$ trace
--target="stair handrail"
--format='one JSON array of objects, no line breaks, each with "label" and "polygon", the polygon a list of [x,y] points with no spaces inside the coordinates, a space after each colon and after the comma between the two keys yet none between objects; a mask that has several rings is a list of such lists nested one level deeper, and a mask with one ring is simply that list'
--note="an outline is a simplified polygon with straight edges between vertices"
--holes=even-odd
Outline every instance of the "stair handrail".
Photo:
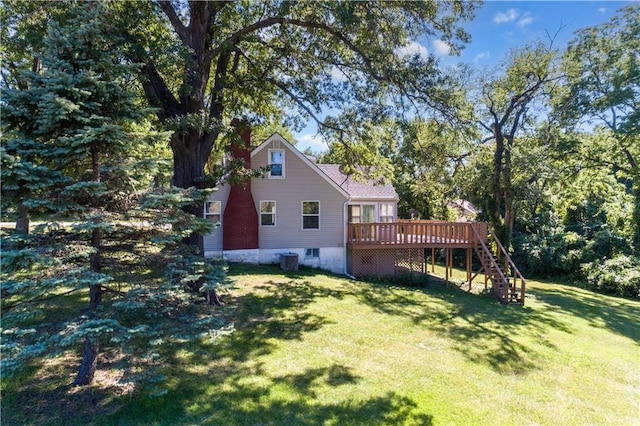
[{"label": "stair handrail", "polygon": [[521,273],[500,241],[493,233],[493,239],[497,244],[512,270],[514,277],[514,287],[516,284],[519,278],[521,282],[520,289],[520,297],[523,305],[525,298],[525,291],[526,281],[524,277]]},{"label": "stair handrail", "polygon": [[492,239],[496,242],[500,252],[504,255],[506,260],[511,268],[512,268],[514,280],[514,287],[516,284],[519,278],[521,282],[520,289],[520,296],[523,304],[524,304],[525,292],[526,280],[512,260],[509,254],[495,234],[495,232],[492,232]]},{"label": "stair handrail", "polygon": [[[485,254],[488,254],[491,261],[495,263],[495,260],[493,260],[493,253],[489,249],[485,243],[483,239],[479,234],[477,228],[472,226],[472,229],[475,235],[476,241],[479,241],[483,250]],[[504,283],[509,284],[509,279],[502,270],[500,267],[494,269],[496,269],[500,277]],[[499,294],[500,300],[504,299],[503,295]],[[506,298],[508,298],[508,288],[507,293]],[[493,282],[492,285],[493,288]],[[485,273],[486,275],[486,270]]]},{"label": "stair handrail", "polygon": [[493,240],[496,242],[502,253],[505,257],[514,272],[514,279],[517,275],[517,277],[524,281],[525,280],[524,278],[506,250],[498,238],[493,233]]}]

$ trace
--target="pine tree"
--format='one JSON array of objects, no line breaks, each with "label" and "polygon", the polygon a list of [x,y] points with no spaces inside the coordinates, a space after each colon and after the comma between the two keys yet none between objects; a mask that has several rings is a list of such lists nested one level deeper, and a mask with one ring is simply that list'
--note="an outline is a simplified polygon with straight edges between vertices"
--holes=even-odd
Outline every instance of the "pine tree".
[{"label": "pine tree", "polygon": [[[193,232],[211,232],[211,223],[184,213],[180,207],[185,203],[202,202],[208,192],[154,188],[153,183],[163,163],[151,157],[162,136],[141,132],[146,110],[139,106],[134,89],[127,83],[136,66],[123,60],[118,50],[120,41],[109,29],[110,4],[105,2],[69,3],[75,19],[62,23],[50,22],[40,73],[29,73],[27,87],[7,91],[3,111],[3,125],[11,139],[3,140],[2,160],[11,171],[11,178],[2,189],[22,206],[43,208],[55,217],[67,219],[67,223],[49,223],[36,229],[31,235],[17,234],[4,238],[3,245],[10,248],[3,255],[2,285],[3,373],[11,373],[32,359],[83,343],[82,362],[74,382],[77,386],[91,384],[102,344],[119,345],[121,350],[138,350],[141,346],[149,359],[155,351],[153,344],[188,324],[199,308],[184,289],[196,282],[196,289],[213,290],[226,284],[224,267],[195,257],[181,246],[182,239]],[[89,288],[89,306],[61,322],[47,318],[47,305],[50,300],[83,291]],[[141,268],[151,268],[156,280],[123,284],[119,278]],[[218,321],[212,316],[209,321],[200,321],[189,330],[196,334]]]}]

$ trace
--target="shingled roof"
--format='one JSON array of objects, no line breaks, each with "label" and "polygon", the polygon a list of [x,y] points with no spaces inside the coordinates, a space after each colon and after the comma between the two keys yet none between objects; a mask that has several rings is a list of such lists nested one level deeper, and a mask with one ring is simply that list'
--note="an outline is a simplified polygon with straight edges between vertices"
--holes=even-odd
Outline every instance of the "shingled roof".
[{"label": "shingled roof", "polygon": [[350,195],[351,199],[384,199],[392,201],[398,201],[398,196],[392,185],[388,183],[382,184],[374,180],[362,181],[356,181],[349,175],[344,174],[340,169],[340,165],[334,164],[316,164],[316,166],[334,182]]}]

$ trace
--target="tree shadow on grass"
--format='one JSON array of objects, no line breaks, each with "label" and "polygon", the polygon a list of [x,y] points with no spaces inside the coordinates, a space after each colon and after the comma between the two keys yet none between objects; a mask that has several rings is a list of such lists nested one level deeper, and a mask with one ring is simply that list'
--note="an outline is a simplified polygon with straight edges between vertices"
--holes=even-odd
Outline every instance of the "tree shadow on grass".
[{"label": "tree shadow on grass", "polygon": [[610,296],[601,295],[580,288],[551,284],[547,287],[538,287],[528,291],[539,301],[545,304],[550,311],[567,313],[585,320],[592,326],[600,328],[605,328],[613,332],[631,339],[640,345],[640,304],[636,301]]},{"label": "tree shadow on grass", "polygon": [[325,317],[308,312],[307,308],[316,298],[337,297],[342,297],[342,293],[313,285],[309,280],[297,281],[290,279],[270,280],[265,283],[252,287],[252,292],[233,298],[231,302],[235,324],[235,332],[227,338],[233,343],[229,347],[230,352],[226,354],[239,361],[270,353],[274,349],[274,345],[277,340],[298,340],[306,333],[317,330],[330,323]]},{"label": "tree shadow on grass", "polygon": [[216,308],[216,314],[234,321],[235,332],[215,342],[190,341],[162,345],[159,359],[167,379],[158,386],[151,384],[121,396],[87,387],[76,392],[68,386],[34,394],[32,386],[17,391],[25,402],[34,398],[49,406],[29,418],[25,407],[24,424],[70,424],[169,425],[192,424],[214,425],[271,424],[275,425],[356,424],[380,425],[385,424],[432,424],[432,417],[419,410],[416,401],[394,392],[359,399],[331,398],[332,393],[358,385],[360,378],[346,365],[336,364],[273,376],[264,365],[262,357],[271,353],[278,347],[278,341],[302,339],[305,333],[313,332],[330,323],[326,317],[310,312],[307,308],[319,298],[343,298],[345,292],[314,285],[310,281],[317,272],[304,270],[292,275],[271,268],[259,272],[273,275],[274,279],[262,280],[245,293],[227,298],[227,306]]},{"label": "tree shadow on grass", "polygon": [[[236,331],[216,342],[205,345],[193,343],[181,350],[171,345],[163,351],[162,358],[168,367],[170,379],[164,384],[167,394],[154,397],[142,394],[115,414],[106,419],[104,423],[133,424],[271,425],[362,424],[372,425],[395,424],[432,425],[432,417],[417,410],[418,404],[411,399],[393,392],[363,400],[326,399],[334,392],[357,385],[360,379],[349,366],[338,364],[307,369],[280,375],[271,375],[260,357],[270,354],[282,340],[301,339],[305,333],[316,331],[329,323],[325,317],[307,312],[307,307],[318,298],[343,297],[345,292],[314,285],[308,280],[298,281],[281,276],[253,286],[251,291],[230,299],[230,305],[223,307],[232,311]],[[188,359],[183,358],[186,351]]]},{"label": "tree shadow on grass", "polygon": [[[502,305],[489,295],[470,293],[452,284],[431,284],[422,288],[413,288],[381,283],[370,284],[360,283],[351,294],[383,314],[403,316],[453,342],[453,347],[471,361],[485,364],[501,374],[524,374],[539,367],[538,362],[542,358],[540,351],[544,348],[555,347],[545,336],[548,327],[571,333],[570,327],[547,313],[519,305]],[[429,297],[416,296],[421,293]]]},{"label": "tree shadow on grass", "polygon": [[251,425],[306,425],[329,424],[352,425],[386,425],[390,424],[417,425],[429,425],[433,423],[432,415],[416,412],[418,404],[411,399],[393,392],[369,399],[334,402],[319,402],[317,397],[320,390],[329,386],[338,393],[340,387],[357,383],[359,378],[351,373],[347,367],[337,364],[321,368],[309,368],[303,372],[268,378],[260,368],[253,371],[241,363],[234,366],[210,370],[203,374],[184,373],[169,393],[159,398],[140,399],[139,403],[128,405],[116,418],[120,424],[128,424],[122,419],[136,419],[135,424],[148,424]]}]

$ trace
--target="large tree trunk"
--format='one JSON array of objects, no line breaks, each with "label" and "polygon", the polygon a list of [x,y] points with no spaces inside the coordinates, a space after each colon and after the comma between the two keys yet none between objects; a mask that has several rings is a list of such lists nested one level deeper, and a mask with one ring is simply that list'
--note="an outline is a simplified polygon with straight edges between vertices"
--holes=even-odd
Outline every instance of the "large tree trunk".
[{"label": "large tree trunk", "polygon": [[98,354],[99,352],[99,342],[90,336],[86,336],[84,346],[82,363],[73,384],[77,386],[90,385],[96,372]]},{"label": "large tree trunk", "polygon": [[503,203],[504,207],[503,224],[503,234],[501,237],[501,241],[505,249],[509,250],[511,243],[515,221],[515,213],[514,198],[512,184],[512,170],[511,151],[513,144],[513,138],[508,136],[504,139],[508,140],[504,151],[503,174],[503,180],[502,184],[504,188],[504,196]]},{"label": "large tree trunk", "polygon": [[15,228],[17,233],[26,235],[29,234],[30,224],[30,213],[29,208],[22,203],[19,203],[17,210],[16,223]]},{"label": "large tree trunk", "polygon": [[[203,134],[195,130],[190,132],[180,133],[176,133],[172,136],[171,143],[173,154],[173,185],[184,189],[193,187],[199,189],[205,188],[205,167],[213,146],[214,141],[217,137],[219,132],[208,132]],[[188,245],[197,247],[200,253],[204,255],[203,236],[197,233],[193,233],[183,240]],[[196,203],[184,206],[183,210],[187,213],[199,217],[203,217],[203,203]]]},{"label": "large tree trunk", "polygon": [[635,203],[632,215],[634,233],[633,238],[633,242],[635,251],[637,255],[640,255],[640,175],[636,175],[634,179],[633,190]]},{"label": "large tree trunk", "polygon": [[501,127],[498,123],[494,123],[493,128],[496,144],[494,153],[491,186],[491,198],[488,203],[488,216],[491,227],[496,234],[498,238],[502,241],[505,235],[504,228],[504,223],[502,217],[502,211],[504,194],[503,181],[503,161],[505,148],[504,143],[504,138]]}]

